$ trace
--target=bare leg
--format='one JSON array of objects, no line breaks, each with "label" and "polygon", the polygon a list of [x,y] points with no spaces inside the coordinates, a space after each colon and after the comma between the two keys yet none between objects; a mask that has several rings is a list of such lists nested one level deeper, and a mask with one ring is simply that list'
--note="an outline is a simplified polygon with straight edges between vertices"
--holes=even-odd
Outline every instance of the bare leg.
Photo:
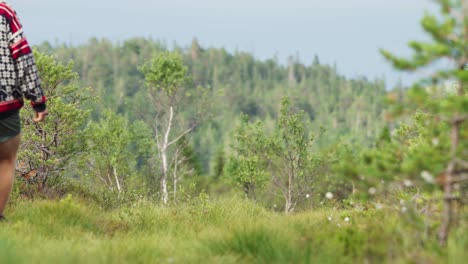
[{"label": "bare leg", "polygon": [[17,152],[19,147],[20,139],[20,134],[14,138],[6,142],[0,144],[0,216],[2,215],[9,197],[12,187],[13,183]]}]

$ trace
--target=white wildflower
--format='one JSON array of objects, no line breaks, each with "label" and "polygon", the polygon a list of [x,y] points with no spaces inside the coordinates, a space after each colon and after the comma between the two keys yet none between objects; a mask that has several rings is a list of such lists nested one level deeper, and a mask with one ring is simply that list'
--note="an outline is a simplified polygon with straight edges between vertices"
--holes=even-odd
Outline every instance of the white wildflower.
[{"label": "white wildflower", "polygon": [[327,199],[333,199],[334,195],[330,192],[327,192],[325,196]]},{"label": "white wildflower", "polygon": [[408,207],[403,206],[401,209],[402,214],[403,213],[406,213],[408,209],[406,208]]},{"label": "white wildflower", "polygon": [[349,217],[345,217],[344,220],[345,222],[349,222],[350,220],[350,218]]},{"label": "white wildflower", "polygon": [[309,199],[310,197],[310,195],[308,194],[306,194],[306,198]]},{"label": "white wildflower", "polygon": [[371,189],[370,187],[368,191],[370,195],[372,195],[376,194],[377,190],[375,187],[371,187]]},{"label": "white wildflower", "polygon": [[328,219],[328,221],[332,221],[332,216],[329,216]]},{"label": "white wildflower", "polygon": [[434,178],[430,173],[426,171],[422,171],[421,173],[421,177],[428,183],[434,184],[435,182]]},{"label": "white wildflower", "polygon": [[438,146],[439,144],[439,139],[438,138],[434,138],[432,139],[432,143],[434,146]]},{"label": "white wildflower", "polygon": [[376,209],[379,210],[383,209],[383,205],[379,203],[378,202],[375,206]]},{"label": "white wildflower", "polygon": [[409,187],[413,186],[413,182],[411,180],[405,179],[403,182],[404,186]]}]

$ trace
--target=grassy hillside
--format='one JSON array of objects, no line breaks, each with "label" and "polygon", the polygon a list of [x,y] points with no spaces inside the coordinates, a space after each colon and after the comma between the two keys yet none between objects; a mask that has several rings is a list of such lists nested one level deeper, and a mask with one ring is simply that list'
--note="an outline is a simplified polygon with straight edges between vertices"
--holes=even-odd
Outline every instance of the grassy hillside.
[{"label": "grassy hillside", "polygon": [[468,246],[468,240],[466,224],[453,232],[446,250],[438,246],[436,239],[408,219],[408,211],[404,214],[390,208],[379,210],[374,209],[362,210],[353,209],[337,210],[332,207],[288,216],[267,211],[247,201],[240,199],[223,199],[212,201],[204,197],[196,199],[193,203],[171,207],[159,207],[143,202],[130,207],[109,211],[105,211],[88,202],[79,201],[69,196],[61,201],[19,201],[9,208],[7,222],[0,223],[0,263],[462,263],[468,256],[465,250]]}]

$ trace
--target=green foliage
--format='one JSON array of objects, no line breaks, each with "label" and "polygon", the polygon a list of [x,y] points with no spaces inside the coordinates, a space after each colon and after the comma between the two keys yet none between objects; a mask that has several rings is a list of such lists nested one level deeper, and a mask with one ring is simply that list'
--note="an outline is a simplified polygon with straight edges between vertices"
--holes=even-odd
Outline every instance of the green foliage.
[{"label": "green foliage", "polygon": [[232,159],[229,164],[227,168],[227,174],[232,176],[242,189],[247,197],[254,199],[256,198],[256,188],[264,188],[270,177],[267,172],[260,168],[258,164],[260,163],[258,156],[251,156],[249,157],[241,156],[237,159]]},{"label": "green foliage", "polygon": [[[419,113],[414,116],[414,125],[403,125],[395,131],[397,135],[394,139],[393,150],[389,153],[395,153],[401,162],[401,171],[393,171],[394,177],[403,172],[408,178],[412,175],[419,175],[423,169],[426,175],[441,173],[446,168],[448,174],[454,174],[456,158],[462,156],[468,146],[463,132],[466,127],[463,123],[468,115],[468,98],[465,93],[468,86],[466,66],[468,54],[468,19],[462,19],[465,15],[466,1],[439,0],[441,11],[441,16],[425,14],[421,22],[422,27],[432,38],[431,43],[413,42],[408,43],[414,52],[413,58],[409,59],[399,58],[386,51],[381,52],[399,70],[413,70],[428,66],[435,62],[448,59],[454,62],[453,66],[435,72],[427,81],[415,85],[408,93],[405,107],[410,113],[417,109]],[[433,179],[425,177],[430,183],[434,183]],[[383,162],[390,160],[382,157]]]},{"label": "green foliage", "polygon": [[39,72],[42,82],[42,86],[48,98],[47,102],[49,114],[46,121],[42,123],[35,123],[31,120],[34,114],[31,108],[27,107],[23,110],[22,119],[23,126],[22,141],[18,158],[19,164],[17,171],[22,175],[28,178],[35,188],[43,189],[48,184],[53,185],[57,179],[66,169],[72,163],[72,159],[84,150],[82,143],[83,135],[82,130],[89,111],[82,109],[82,105],[89,99],[89,90],[72,83],[78,76],[72,69],[74,64],[63,65],[50,56],[35,52]]},{"label": "green foliage", "polygon": [[423,113],[417,113],[408,121],[392,131],[390,135],[386,128],[383,130],[381,139],[376,142],[376,147],[368,148],[361,148],[343,151],[339,156],[339,161],[334,167],[335,173],[339,173],[344,175],[355,184],[356,197],[379,199],[396,189],[408,190],[416,186],[426,193],[439,190],[436,180],[437,176],[445,171],[446,164],[450,160],[449,156],[442,154],[450,151],[450,141],[446,132],[448,128],[447,124],[439,121],[433,116]]},{"label": "green foliage", "polygon": [[291,212],[299,202],[305,198],[306,193],[310,193],[314,178],[322,168],[317,165],[321,162],[316,162],[320,157],[313,155],[312,147],[317,135],[307,135],[305,127],[304,111],[294,112],[289,99],[284,97],[281,104],[278,126],[274,133],[267,133],[261,121],[250,125],[247,116],[243,116],[244,122],[237,131],[235,136],[237,143],[234,147],[237,152],[237,156],[232,158],[228,173],[234,176],[243,188],[247,196],[255,197],[256,187],[265,187],[267,182],[274,187],[274,192],[281,193],[285,200],[285,212]]},{"label": "green foliage", "polygon": [[467,11],[463,7],[462,1],[456,0],[437,0],[441,7],[441,15],[439,17],[426,13],[421,21],[421,25],[425,31],[431,36],[432,42],[428,43],[413,41],[408,44],[414,51],[414,56],[410,59],[399,58],[384,50],[381,51],[382,55],[391,62],[395,68],[403,70],[413,70],[430,65],[437,61],[447,58],[453,59],[455,63],[455,69],[445,69],[436,73],[430,77],[430,82],[438,82],[442,80],[453,79],[466,83],[468,79],[465,78],[466,72],[464,68],[467,63],[466,58],[468,54],[467,46],[468,46],[466,35],[466,28],[468,28],[468,20],[460,19],[461,14]]},{"label": "green foliage", "polygon": [[[467,74],[466,68],[468,55],[468,20],[465,16],[468,2],[464,0],[437,0],[441,8],[441,16],[434,16],[426,13],[421,22],[423,29],[432,37],[432,41],[428,43],[413,41],[408,44],[413,50],[413,58],[400,58],[385,50],[381,50],[382,55],[398,70],[413,70],[432,66],[438,62],[449,60],[453,63],[451,67],[436,71],[427,79],[415,84],[403,99],[399,96],[392,95],[389,102],[398,105],[393,114],[412,113],[412,123],[403,123],[393,130],[394,135],[389,136],[389,131],[384,130],[375,148],[362,149],[358,157],[349,156],[336,167],[345,168],[344,172],[353,177],[361,185],[360,196],[368,197],[377,193],[384,194],[391,192],[409,192],[413,187],[418,191],[411,200],[423,197],[426,209],[431,206],[424,196],[419,195],[420,190],[425,193],[436,190],[435,183],[444,189],[442,219],[439,234],[439,242],[445,245],[452,222],[454,200],[463,202],[466,198],[466,185],[458,183],[465,181],[467,168],[463,161],[468,147],[466,137],[466,121],[468,117]],[[349,162],[358,166],[350,166]]]},{"label": "green foliage", "polygon": [[264,188],[270,177],[266,170],[267,163],[259,157],[260,153],[265,151],[264,147],[268,144],[264,134],[262,125],[260,122],[250,125],[247,116],[243,116],[244,121],[235,134],[235,138],[238,143],[235,147],[238,154],[238,157],[232,157],[226,168],[226,175],[233,176],[235,180],[240,186],[248,197],[255,198],[256,196],[256,188]]},{"label": "green foliage", "polygon": [[150,88],[150,94],[152,95],[156,92],[162,91],[167,97],[171,97],[176,94],[178,89],[182,88],[187,83],[187,68],[183,64],[181,56],[176,53],[161,53],[154,56],[151,61],[140,68],[140,70],[145,76],[147,87]]},{"label": "green foliage", "polygon": [[[292,165],[292,166],[299,168],[301,162],[302,162],[301,158],[303,158],[306,154],[307,148],[311,146],[309,146],[305,135],[304,112],[302,111],[298,113],[293,113],[291,107],[291,103],[288,98],[284,98],[281,102],[281,106],[279,122],[279,129],[280,135],[285,145],[283,151],[287,151],[298,157],[294,162],[297,163]],[[311,138],[310,141],[314,141],[314,138]]]},{"label": "green foliage", "polygon": [[[137,172],[139,160],[143,165],[154,150],[154,144],[151,138],[152,134],[151,130],[143,121],[138,121],[131,124],[126,118],[110,111],[105,111],[103,118],[98,122],[90,122],[87,126],[84,132],[84,139],[87,151],[82,157],[85,161],[83,174],[95,175],[100,179],[99,183],[104,183],[106,187],[112,190],[117,190],[117,185],[124,185],[126,179]],[[118,186],[124,190],[124,186]]]}]

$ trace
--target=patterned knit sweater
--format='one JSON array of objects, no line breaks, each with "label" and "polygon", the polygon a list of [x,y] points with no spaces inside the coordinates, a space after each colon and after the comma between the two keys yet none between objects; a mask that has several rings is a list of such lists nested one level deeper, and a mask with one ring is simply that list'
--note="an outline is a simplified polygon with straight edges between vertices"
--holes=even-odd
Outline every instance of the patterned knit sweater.
[{"label": "patterned knit sweater", "polygon": [[45,111],[46,107],[45,103],[46,99],[41,88],[39,76],[33,55],[30,47],[23,33],[22,27],[16,13],[11,6],[0,0],[0,118],[10,113],[17,111],[24,106],[23,97],[30,100],[34,110],[37,112]]}]

